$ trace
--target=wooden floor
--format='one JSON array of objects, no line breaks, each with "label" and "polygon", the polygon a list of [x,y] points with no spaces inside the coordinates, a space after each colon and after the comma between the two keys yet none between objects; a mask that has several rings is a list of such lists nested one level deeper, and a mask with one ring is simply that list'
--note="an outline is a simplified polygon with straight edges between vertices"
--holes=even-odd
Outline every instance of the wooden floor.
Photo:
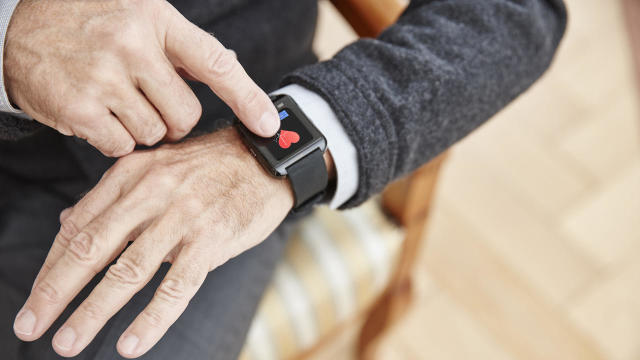
[{"label": "wooden floor", "polygon": [[[456,146],[442,176],[426,246],[418,269],[419,295],[407,318],[385,339],[379,359],[640,359],[640,117],[630,51],[619,0],[567,0],[571,15],[570,27],[552,70],[525,95],[479,130]],[[328,4],[322,2],[317,49],[325,58],[353,37],[335,15]],[[349,342],[345,341],[317,358],[334,360],[350,358]]]}]

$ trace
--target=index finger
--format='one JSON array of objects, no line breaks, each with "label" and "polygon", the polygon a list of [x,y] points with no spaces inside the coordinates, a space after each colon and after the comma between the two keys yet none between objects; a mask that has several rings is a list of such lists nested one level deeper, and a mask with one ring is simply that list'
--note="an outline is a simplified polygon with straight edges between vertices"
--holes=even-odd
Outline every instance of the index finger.
[{"label": "index finger", "polygon": [[269,137],[274,135],[280,127],[280,121],[276,110],[268,96],[247,74],[232,51],[228,50],[213,36],[191,23],[175,10],[175,15],[169,20],[170,24],[166,29],[165,44],[165,50],[169,58],[174,65],[183,68],[198,80],[207,84],[234,112],[239,119],[251,131],[261,136]]}]

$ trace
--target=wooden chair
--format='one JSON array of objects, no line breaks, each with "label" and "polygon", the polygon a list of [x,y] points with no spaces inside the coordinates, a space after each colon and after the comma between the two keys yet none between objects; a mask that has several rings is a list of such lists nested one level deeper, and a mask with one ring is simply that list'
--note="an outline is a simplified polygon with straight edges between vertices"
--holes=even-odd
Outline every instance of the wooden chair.
[{"label": "wooden chair", "polygon": [[[409,307],[412,296],[412,274],[416,260],[422,242],[439,171],[447,154],[442,154],[417,170],[411,175],[388,186],[383,193],[383,208],[405,229],[406,235],[400,254],[397,267],[386,289],[366,316],[366,320],[360,334],[357,350],[359,359],[372,359],[382,335],[395,323],[399,320]],[[407,5],[407,1],[397,0],[330,0],[360,37],[375,37],[387,27],[395,22]]]},{"label": "wooden chair", "polygon": [[631,47],[636,74],[636,81],[639,83],[638,87],[640,90],[640,1],[636,0],[623,0],[622,2],[623,10],[629,35],[629,39]]},{"label": "wooden chair", "polygon": [[357,351],[359,359],[372,359],[378,343],[381,338],[405,313],[411,303],[413,291],[413,273],[417,257],[424,242],[427,222],[441,166],[446,157],[445,152],[417,170],[411,175],[388,186],[383,193],[383,208],[404,227],[406,235],[399,255],[398,264],[386,289],[376,302],[368,314],[359,337]]}]

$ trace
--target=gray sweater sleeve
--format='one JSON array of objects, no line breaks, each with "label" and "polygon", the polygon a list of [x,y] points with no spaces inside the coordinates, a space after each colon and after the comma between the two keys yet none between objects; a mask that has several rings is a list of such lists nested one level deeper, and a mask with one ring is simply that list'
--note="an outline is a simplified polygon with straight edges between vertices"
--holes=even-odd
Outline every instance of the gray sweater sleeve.
[{"label": "gray sweater sleeve", "polygon": [[413,0],[399,20],[376,39],[362,39],[346,47],[331,60],[298,69],[284,78],[284,84],[297,83],[318,93],[329,103],[344,126],[358,153],[359,171],[359,187],[357,193],[343,207],[356,206],[384,188],[390,182],[410,172],[442,152],[490,118],[530,86],[548,67],[566,28],[567,16],[563,0]]}]

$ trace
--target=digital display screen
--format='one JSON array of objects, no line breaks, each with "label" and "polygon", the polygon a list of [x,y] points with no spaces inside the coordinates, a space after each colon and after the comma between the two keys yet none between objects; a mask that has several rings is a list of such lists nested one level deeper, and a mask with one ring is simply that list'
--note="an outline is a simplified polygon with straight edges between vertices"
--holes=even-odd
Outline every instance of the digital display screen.
[{"label": "digital display screen", "polygon": [[265,148],[277,161],[279,161],[294,153],[312,139],[312,136],[309,131],[304,127],[299,119],[295,116],[293,112],[288,109],[284,109],[279,112],[281,123],[280,129],[274,137],[267,139],[261,139],[258,145]]}]

